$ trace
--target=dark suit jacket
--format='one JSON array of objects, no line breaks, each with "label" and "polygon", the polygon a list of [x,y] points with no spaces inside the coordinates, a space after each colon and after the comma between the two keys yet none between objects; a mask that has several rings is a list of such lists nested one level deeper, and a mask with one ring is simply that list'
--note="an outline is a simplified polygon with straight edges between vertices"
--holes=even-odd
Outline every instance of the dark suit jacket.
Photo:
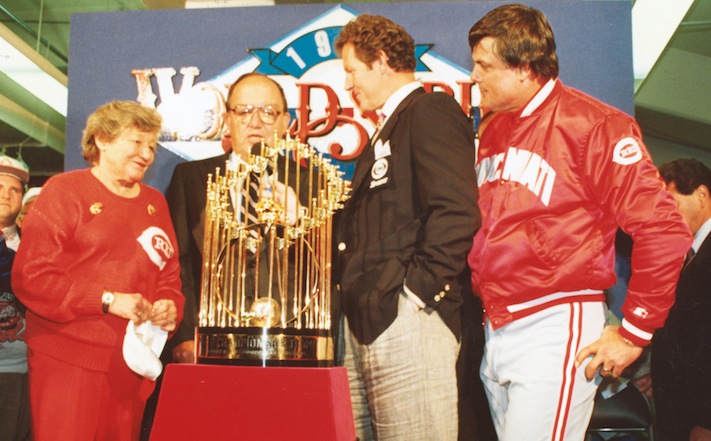
[{"label": "dark suit jacket", "polygon": [[688,441],[691,428],[697,424],[711,430],[711,236],[707,236],[695,256],[682,270],[676,292],[676,299],[663,328],[655,333],[652,344],[652,375],[656,413],[660,427],[669,441],[680,440]]},{"label": "dark suit jacket", "polygon": [[203,215],[206,203],[206,192],[209,173],[214,175],[217,167],[224,171],[230,153],[211,158],[178,164],[175,168],[167,191],[166,196],[177,237],[181,272],[182,290],[185,298],[184,317],[172,341],[177,344],[194,338],[194,332],[197,322],[200,298],[203,240],[204,224]]},{"label": "dark suit jacket", "polygon": [[398,294],[405,280],[408,288],[420,297],[426,305],[439,311],[445,322],[459,339],[461,332],[462,285],[458,277],[466,265],[466,257],[481,219],[477,204],[478,196],[475,171],[475,149],[473,129],[454,98],[442,93],[427,93],[420,87],[406,97],[389,118],[373,145],[368,145],[359,159],[354,173],[352,194],[338,218],[337,230],[339,282],[344,310],[351,329],[360,343],[369,344],[391,324],[397,315]]},{"label": "dark suit jacket", "polygon": [[[204,224],[203,215],[206,203],[206,195],[208,174],[214,175],[217,167],[224,171],[226,162],[229,158],[229,153],[216,157],[178,164],[174,170],[166,195],[177,238],[181,271],[182,290],[185,297],[184,317],[171,344],[175,345],[188,340],[193,340],[197,323],[200,302]],[[301,189],[306,189],[308,176],[304,171],[300,177],[302,182]],[[277,163],[277,170],[284,170],[284,160],[280,157]],[[302,190],[300,198],[303,205],[308,198]],[[294,188],[295,175],[290,176],[290,185]],[[266,265],[267,259],[261,259],[261,263]],[[265,277],[268,273],[262,270],[261,274]]]}]

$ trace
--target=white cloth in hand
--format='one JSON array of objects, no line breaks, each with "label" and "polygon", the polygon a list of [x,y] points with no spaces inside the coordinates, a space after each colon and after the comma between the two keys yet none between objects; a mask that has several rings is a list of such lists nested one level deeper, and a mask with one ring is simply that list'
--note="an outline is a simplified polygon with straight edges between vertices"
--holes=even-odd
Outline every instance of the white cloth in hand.
[{"label": "white cloth in hand", "polygon": [[162,372],[162,364],[159,357],[166,343],[168,333],[149,321],[144,322],[136,327],[133,322],[129,321],[127,326],[126,333],[123,344],[123,357],[128,367],[133,371],[151,380],[155,380]]}]

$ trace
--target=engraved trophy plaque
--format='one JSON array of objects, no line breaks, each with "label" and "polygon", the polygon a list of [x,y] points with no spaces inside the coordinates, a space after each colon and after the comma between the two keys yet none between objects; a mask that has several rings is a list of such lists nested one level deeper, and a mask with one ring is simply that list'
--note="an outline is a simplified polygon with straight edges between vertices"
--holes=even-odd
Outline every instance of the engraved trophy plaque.
[{"label": "engraved trophy plaque", "polygon": [[331,299],[332,217],[348,197],[348,183],[335,165],[307,145],[292,139],[279,139],[275,137],[272,148],[264,144],[244,162],[218,170],[208,179],[204,239],[200,313],[196,337],[196,361],[202,364],[227,364],[261,366],[333,366],[334,357],[331,333]]}]

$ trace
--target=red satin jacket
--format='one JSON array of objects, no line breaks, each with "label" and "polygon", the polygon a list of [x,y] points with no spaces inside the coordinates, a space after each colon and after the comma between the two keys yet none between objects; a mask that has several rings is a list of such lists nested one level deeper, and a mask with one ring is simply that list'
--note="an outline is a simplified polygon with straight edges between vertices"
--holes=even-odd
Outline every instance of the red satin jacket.
[{"label": "red satin jacket", "polygon": [[537,93],[523,110],[495,115],[482,136],[477,165],[482,227],[475,236],[468,260],[472,273],[473,288],[483,300],[487,315],[495,330],[516,319],[556,304],[578,301],[604,301],[603,290],[614,285],[614,238],[618,226],[633,237],[632,272],[627,299],[623,307],[624,319],[620,334],[640,346],[650,342],[654,330],[662,326],[674,301],[674,291],[685,254],[691,244],[692,237],[643,144],[640,130],[633,118],[556,80],[552,80]]}]

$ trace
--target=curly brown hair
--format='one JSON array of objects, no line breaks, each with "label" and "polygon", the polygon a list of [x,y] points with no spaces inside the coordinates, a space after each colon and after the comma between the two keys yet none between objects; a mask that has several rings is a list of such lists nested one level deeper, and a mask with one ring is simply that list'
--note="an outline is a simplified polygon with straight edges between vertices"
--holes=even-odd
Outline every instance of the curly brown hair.
[{"label": "curly brown hair", "polygon": [[505,62],[511,67],[516,68],[528,66],[535,75],[544,79],[557,78],[559,69],[556,47],[553,31],[545,15],[537,9],[517,4],[499,6],[489,12],[474,25],[469,32],[469,45],[472,50],[484,37],[491,37],[495,39],[494,50],[498,58]]},{"label": "curly brown hair", "polygon": [[336,51],[340,54],[344,45],[348,43],[353,44],[357,58],[370,67],[377,57],[378,51],[383,51],[388,58],[388,65],[397,72],[403,72],[414,71],[416,66],[414,47],[414,41],[405,29],[387,18],[374,15],[361,15],[344,26],[335,42]]},{"label": "curly brown hair", "polygon": [[96,141],[97,136],[111,143],[127,128],[135,128],[144,132],[159,134],[162,126],[162,119],[159,113],[154,109],[146,107],[134,101],[112,101],[99,107],[88,117],[86,127],[83,132],[82,143],[83,158],[90,163],[95,163],[98,159],[100,153]]}]

